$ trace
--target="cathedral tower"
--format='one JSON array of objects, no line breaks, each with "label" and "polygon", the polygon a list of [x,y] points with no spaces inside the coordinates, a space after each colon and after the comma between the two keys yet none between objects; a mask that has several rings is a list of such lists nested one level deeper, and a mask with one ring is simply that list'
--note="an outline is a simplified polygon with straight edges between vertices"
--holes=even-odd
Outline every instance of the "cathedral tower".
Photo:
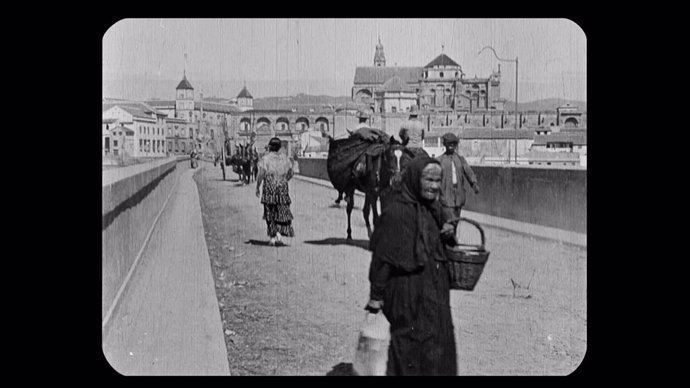
[{"label": "cathedral tower", "polygon": [[381,45],[380,36],[378,42],[376,46],[376,48],[374,60],[374,66],[379,67],[385,67],[386,62],[382,43]]}]

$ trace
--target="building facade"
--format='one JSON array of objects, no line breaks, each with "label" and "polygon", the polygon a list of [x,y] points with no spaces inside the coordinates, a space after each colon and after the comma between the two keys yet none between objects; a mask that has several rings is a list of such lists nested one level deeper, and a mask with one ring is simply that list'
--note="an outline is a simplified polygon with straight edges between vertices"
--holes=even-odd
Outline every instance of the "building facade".
[{"label": "building facade", "polygon": [[505,101],[500,98],[500,64],[497,72],[493,72],[486,78],[466,78],[461,66],[445,54],[441,54],[423,67],[387,67],[382,44],[379,39],[374,58],[374,66],[356,68],[351,98],[359,103],[368,104],[374,112],[389,113],[409,110],[410,103],[396,104],[389,101],[391,99],[413,100],[421,110],[436,112],[451,111],[471,112],[493,110],[503,110]]},{"label": "building facade", "polygon": [[[138,102],[128,102],[104,102],[102,116],[104,120],[116,120],[118,125],[126,129],[122,131],[126,134],[128,130],[132,132],[131,141],[133,144],[127,156],[136,157],[162,157],[166,156],[165,121],[166,114],[151,107],[144,103]],[[113,147],[115,149],[114,143],[117,139],[111,135]],[[119,151],[126,149],[118,147]]]}]

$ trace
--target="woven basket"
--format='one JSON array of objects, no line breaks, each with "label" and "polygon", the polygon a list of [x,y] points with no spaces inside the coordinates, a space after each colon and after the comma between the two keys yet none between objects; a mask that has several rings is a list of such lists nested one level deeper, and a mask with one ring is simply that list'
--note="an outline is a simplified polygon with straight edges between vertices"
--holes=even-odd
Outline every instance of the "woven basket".
[{"label": "woven basket", "polygon": [[481,245],[476,245],[460,244],[453,246],[445,246],[445,252],[448,259],[448,267],[450,275],[450,288],[456,290],[461,290],[472,291],[475,287],[483,271],[485,265],[488,259],[489,253],[485,248],[485,237],[484,232],[480,225],[475,221],[465,218],[459,219],[473,225],[479,230],[481,237]]}]

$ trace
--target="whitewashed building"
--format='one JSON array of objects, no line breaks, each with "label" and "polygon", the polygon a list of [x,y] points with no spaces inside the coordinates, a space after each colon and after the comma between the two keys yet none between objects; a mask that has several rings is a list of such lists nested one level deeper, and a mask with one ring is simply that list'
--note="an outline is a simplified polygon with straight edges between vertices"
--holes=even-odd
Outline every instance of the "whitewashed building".
[{"label": "whitewashed building", "polygon": [[133,144],[130,156],[135,157],[165,157],[167,153],[166,148],[166,126],[165,119],[167,115],[141,102],[104,102],[102,116],[103,120],[112,119],[116,119],[120,126],[130,129],[133,133],[132,138]]}]

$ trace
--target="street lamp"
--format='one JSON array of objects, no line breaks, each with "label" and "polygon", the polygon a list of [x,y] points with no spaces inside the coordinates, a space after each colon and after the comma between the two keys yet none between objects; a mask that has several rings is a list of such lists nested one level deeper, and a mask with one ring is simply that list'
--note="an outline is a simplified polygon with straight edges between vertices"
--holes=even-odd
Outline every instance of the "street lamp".
[{"label": "street lamp", "polygon": [[514,150],[515,158],[515,163],[517,166],[517,143],[518,139],[517,135],[518,121],[517,107],[518,103],[518,60],[517,55],[514,60],[510,59],[505,59],[499,58],[494,49],[490,46],[486,46],[480,50],[477,55],[478,57],[486,48],[490,49],[493,53],[497,60],[507,62],[515,62],[516,77],[515,82],[515,146]]}]

